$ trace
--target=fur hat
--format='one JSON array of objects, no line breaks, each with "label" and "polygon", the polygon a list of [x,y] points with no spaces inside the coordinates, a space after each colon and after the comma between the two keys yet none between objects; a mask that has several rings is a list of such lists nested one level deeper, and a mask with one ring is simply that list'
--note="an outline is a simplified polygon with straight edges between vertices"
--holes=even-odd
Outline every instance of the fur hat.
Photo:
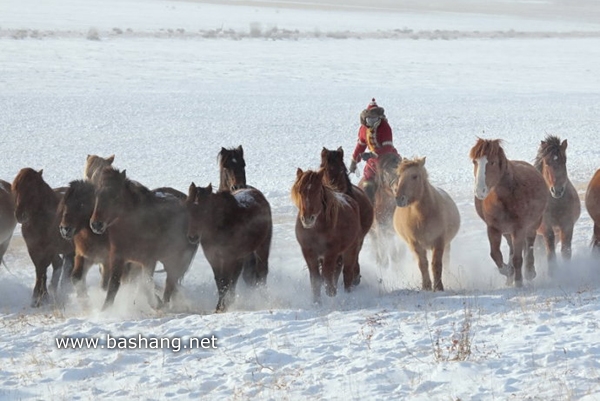
[{"label": "fur hat", "polygon": [[374,97],[371,102],[368,104],[367,108],[362,111],[360,115],[360,122],[362,125],[366,125],[366,117],[379,117],[382,119],[386,119],[384,112],[384,108],[378,106]]}]

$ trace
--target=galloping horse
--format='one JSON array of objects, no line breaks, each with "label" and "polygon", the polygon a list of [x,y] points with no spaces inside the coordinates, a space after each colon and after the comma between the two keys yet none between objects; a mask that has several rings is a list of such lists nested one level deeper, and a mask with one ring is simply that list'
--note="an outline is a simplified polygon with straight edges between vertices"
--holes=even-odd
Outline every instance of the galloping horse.
[{"label": "galloping horse", "polygon": [[[372,227],[372,231],[376,253],[376,260],[378,265],[383,265],[391,259],[393,263],[400,258],[400,252],[394,243],[388,240],[395,239],[396,235],[393,225],[393,217],[396,207],[395,197],[394,192],[391,187],[397,181],[396,173],[398,165],[401,161],[401,157],[394,153],[388,153],[379,156],[375,181],[376,186],[374,208],[374,221]],[[358,185],[360,188],[363,181],[361,180]]]},{"label": "galloping horse", "polygon": [[349,291],[359,280],[358,261],[362,232],[359,207],[356,201],[347,195],[336,191],[322,181],[326,171],[322,169],[317,172],[309,170],[304,172],[298,167],[296,180],[291,191],[291,196],[294,203],[299,210],[296,222],[296,237],[300,245],[309,270],[314,301],[319,303],[321,290],[321,286],[324,280],[327,296],[335,296],[337,292],[337,283],[343,268],[343,278],[345,290]]},{"label": "galloping horse", "polygon": [[3,262],[3,257],[9,246],[17,222],[15,216],[15,205],[13,196],[11,192],[11,184],[3,180],[0,180],[0,263]]},{"label": "galloping horse", "polygon": [[447,264],[449,260],[450,243],[457,233],[460,226],[460,217],[458,209],[454,201],[445,191],[430,184],[425,166],[425,158],[410,160],[404,158],[398,167],[395,188],[395,198],[397,207],[393,218],[395,230],[408,244],[417,258],[422,277],[422,290],[432,290],[432,283],[428,269],[427,250],[432,249],[432,256],[431,269],[433,274],[433,291],[443,291],[442,276],[443,264]]},{"label": "galloping horse", "polygon": [[595,173],[588,185],[585,197],[585,204],[588,212],[594,223],[593,231],[592,246],[595,251],[600,252],[600,169],[595,172]]},{"label": "galloping horse", "polygon": [[213,193],[211,184],[207,187],[197,187],[193,182],[189,188],[189,192],[186,204],[190,217],[188,232],[189,241],[196,244],[200,243],[206,258],[212,267],[219,297],[215,312],[225,312],[233,300],[237,281],[249,256],[254,254],[255,266],[253,266],[254,277],[252,285],[265,285],[268,272],[268,261],[272,236],[272,221],[270,205],[262,193],[254,188],[245,188],[233,192],[225,191]]},{"label": "galloping horse", "polygon": [[[546,185],[542,176],[531,164],[521,161],[508,160],[499,140],[486,140],[479,138],[469,154],[474,164],[475,188],[475,206],[478,214],[486,224],[491,251],[490,255],[501,274],[507,276],[507,284],[513,283],[518,287],[522,286],[523,280],[522,272],[523,252],[526,256],[525,279],[532,280],[536,275],[534,264],[533,246],[537,229],[541,223],[548,199]],[[503,234],[507,240],[510,250],[510,261],[507,266],[504,262],[500,247]]]},{"label": "galloping horse", "polygon": [[108,234],[110,247],[109,256],[111,274],[104,309],[112,304],[120,285],[126,262],[138,263],[153,273],[157,260],[162,263],[167,275],[163,298],[163,303],[168,303],[179,282],[187,271],[197,249],[197,245],[190,244],[187,238],[189,216],[182,202],[174,196],[159,196],[142,185],[127,178],[125,171],[121,172],[111,167],[102,171],[96,190],[94,210],[90,219],[90,227],[95,234]]},{"label": "galloping horse", "polygon": [[566,151],[568,143],[566,139],[562,141],[557,136],[547,136],[541,143],[534,164],[535,168],[542,174],[548,188],[548,203],[544,213],[542,223],[538,229],[538,234],[543,235],[545,241],[550,275],[554,273],[556,259],[555,248],[555,231],[560,236],[561,248],[561,253],[564,259],[571,259],[571,245],[574,226],[580,215],[581,208],[580,201],[577,191],[568,177],[566,164],[567,160]]},{"label": "galloping horse", "polygon": [[240,145],[236,148],[227,149],[222,147],[218,155],[218,161],[220,172],[220,182],[218,191],[233,191],[237,189],[246,188],[246,179],[245,168],[246,164],[244,158],[242,145]]},{"label": "galloping horse", "polygon": [[[43,170],[37,171],[30,168],[24,168],[19,171],[12,184],[12,191],[15,202],[15,215],[18,222],[22,225],[21,229],[28,251],[36,270],[36,281],[33,292],[32,301],[32,307],[39,307],[48,294],[46,285],[47,273],[47,267],[52,263],[53,271],[51,282],[51,290],[56,293],[61,273],[63,269],[71,270],[73,264],[74,248],[72,243],[62,238],[58,228],[60,219],[58,215],[57,207],[62,197],[61,189],[53,190],[44,180],[42,176]],[[65,278],[69,272],[65,271],[63,275]]]},{"label": "galloping horse", "polygon": [[[321,167],[325,172],[324,178],[326,183],[339,192],[347,194],[357,202],[360,211],[361,239],[359,246],[359,252],[362,247],[365,237],[369,231],[373,223],[374,217],[374,211],[373,206],[364,191],[357,186],[352,184],[348,176],[348,171],[343,160],[344,153],[341,147],[334,151],[329,150],[324,147],[321,153]],[[360,265],[357,268],[360,273]]]},{"label": "galloping horse", "polygon": [[100,178],[102,170],[107,167],[111,167],[116,155],[112,155],[107,158],[105,158],[95,155],[91,155],[87,154],[86,161],[84,168],[84,179],[93,183],[97,184]]}]

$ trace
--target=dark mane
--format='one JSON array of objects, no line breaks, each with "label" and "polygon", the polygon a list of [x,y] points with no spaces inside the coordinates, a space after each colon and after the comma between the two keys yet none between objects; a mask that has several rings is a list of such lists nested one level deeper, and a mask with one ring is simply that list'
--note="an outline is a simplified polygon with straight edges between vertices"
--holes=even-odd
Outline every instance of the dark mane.
[{"label": "dark mane", "polygon": [[557,156],[560,163],[566,163],[566,156],[561,146],[561,141],[559,137],[551,135],[548,135],[541,143],[538,152],[534,161],[534,165],[537,170],[541,172],[543,165],[543,159],[548,156]]},{"label": "dark mane", "polygon": [[305,206],[304,201],[305,193],[309,190],[309,186],[314,185],[322,187],[321,196],[321,201],[323,205],[327,222],[331,223],[334,228],[337,222],[338,213],[342,202],[335,195],[336,191],[329,185],[323,182],[321,177],[319,174],[323,172],[320,169],[318,172],[307,170],[303,174],[295,183],[292,188],[291,195],[293,201],[300,211],[305,211]]},{"label": "dark mane", "polygon": [[501,160],[507,160],[506,156],[502,147],[502,139],[487,140],[480,138],[478,138],[477,142],[470,151],[470,158],[474,160],[480,158],[484,156],[491,158],[498,158]]},{"label": "dark mane", "polygon": [[337,150],[329,150],[323,147],[322,156],[322,161],[320,167],[327,170],[330,168],[330,164],[333,163],[334,158],[339,158],[340,162],[335,165],[339,168],[339,177],[331,177],[333,182],[333,179],[338,178],[342,180],[345,188],[345,192],[351,196],[353,189],[351,181],[348,175],[348,170],[346,166],[343,162],[343,151],[341,147]]},{"label": "dark mane", "polygon": [[121,188],[125,188],[132,196],[133,204],[140,204],[149,199],[154,199],[153,193],[146,187],[137,181],[133,181],[126,177],[125,170],[121,171],[112,167],[107,167],[102,172],[98,188],[102,190],[106,190],[112,192],[118,192]]},{"label": "dark mane", "polygon": [[23,201],[31,208],[41,210],[48,210],[55,211],[58,204],[58,200],[54,191],[43,179],[41,173],[29,168],[25,168],[19,171],[12,184],[13,193],[18,193],[22,203]]}]

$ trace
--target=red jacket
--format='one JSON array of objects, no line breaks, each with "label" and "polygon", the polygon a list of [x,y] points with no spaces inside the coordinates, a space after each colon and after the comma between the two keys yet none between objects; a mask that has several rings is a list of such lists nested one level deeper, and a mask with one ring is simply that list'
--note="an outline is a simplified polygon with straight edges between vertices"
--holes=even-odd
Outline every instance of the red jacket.
[{"label": "red jacket", "polygon": [[361,156],[367,149],[376,155],[379,155],[389,153],[398,153],[393,144],[393,137],[391,128],[386,119],[382,119],[374,133],[366,125],[361,125],[358,134],[358,141],[352,156],[352,160],[358,163],[361,161]]}]

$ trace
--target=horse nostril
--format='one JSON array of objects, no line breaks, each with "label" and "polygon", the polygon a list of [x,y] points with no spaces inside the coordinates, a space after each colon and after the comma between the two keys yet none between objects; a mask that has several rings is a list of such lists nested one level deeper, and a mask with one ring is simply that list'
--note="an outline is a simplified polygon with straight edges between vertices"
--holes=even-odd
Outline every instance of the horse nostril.
[{"label": "horse nostril", "polygon": [[197,244],[199,241],[199,236],[197,235],[188,235],[188,241],[193,244]]},{"label": "horse nostril", "polygon": [[105,223],[96,221],[97,222],[92,222],[90,223],[90,227],[94,233],[99,234],[103,233],[104,229],[104,224]]}]

